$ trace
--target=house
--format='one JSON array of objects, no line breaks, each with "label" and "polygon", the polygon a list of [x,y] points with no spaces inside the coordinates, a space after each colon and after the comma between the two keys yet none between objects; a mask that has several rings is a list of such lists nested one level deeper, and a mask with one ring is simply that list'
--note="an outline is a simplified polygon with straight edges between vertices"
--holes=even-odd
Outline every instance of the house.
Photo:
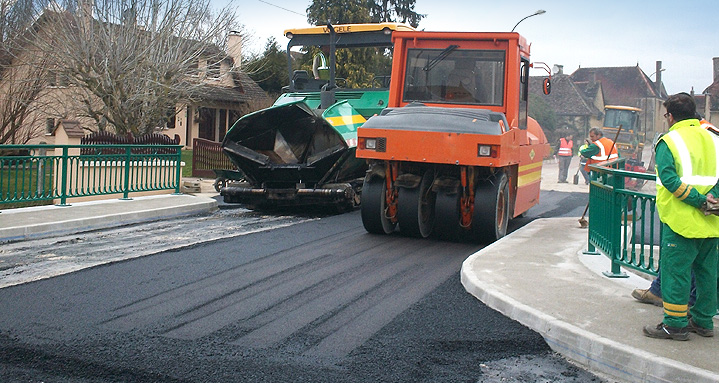
[{"label": "house", "polygon": [[[643,111],[640,117],[641,128],[649,139],[657,133],[666,132],[668,127],[663,115],[662,102],[668,97],[661,80],[661,61],[656,61],[656,72],[647,76],[639,66],[618,67],[579,68],[570,75],[571,81],[577,84],[584,84],[601,83],[601,88],[604,105],[615,105],[637,107]],[[656,82],[649,79],[652,75],[656,75]],[[597,125],[602,125],[599,120]]]},{"label": "house", "polygon": [[231,32],[228,38],[228,58],[220,63],[220,67],[213,71],[207,66],[207,62],[201,62],[199,76],[205,77],[205,83],[198,93],[198,97],[203,101],[194,105],[181,105],[175,119],[175,126],[168,126],[164,133],[171,137],[176,134],[180,136],[180,142],[188,148],[192,148],[192,139],[197,138],[220,142],[225,138],[225,134],[239,118],[246,114],[270,105],[271,101],[265,91],[244,72],[239,70],[241,41],[240,35]]},{"label": "house", "polygon": [[[240,70],[242,37],[238,33],[230,32],[227,38],[227,51],[225,55],[217,46],[210,46],[206,48],[207,57],[216,57],[219,51],[226,58],[218,63],[202,57],[198,59],[196,74],[191,76],[202,84],[192,97],[193,103],[175,106],[175,117],[166,125],[157,129],[172,137],[176,134],[180,136],[180,143],[191,149],[194,137],[220,142],[229,128],[243,115],[269,105],[271,101],[265,92],[245,73]],[[95,120],[84,115],[84,108],[73,95],[74,89],[63,79],[50,73],[43,85],[44,89],[37,98],[32,112],[25,121],[22,132],[31,137],[28,144],[44,143],[54,144],[56,128],[62,120],[71,120],[79,122],[85,132],[100,130]],[[18,64],[16,76],[27,76],[31,69]],[[22,55],[42,55],[29,49]],[[5,84],[0,78],[0,90],[11,85]],[[37,23],[36,27],[42,27],[43,23]]]},{"label": "house", "polygon": [[193,138],[199,138],[219,142],[223,140],[226,133],[239,118],[246,114],[270,105],[271,101],[266,93],[245,73],[238,69],[241,61],[241,35],[231,32],[228,37],[228,58],[220,63],[219,68],[209,68],[207,61],[200,61],[199,66],[198,76],[204,79],[204,84],[199,90],[197,95],[201,102],[191,105],[179,105],[175,119],[174,126],[169,126],[162,132],[172,137],[175,134],[180,135],[180,143],[191,149]]},{"label": "house", "polygon": [[719,57],[713,57],[713,83],[704,90],[701,95],[695,95],[695,99],[697,100],[697,111],[715,126],[719,126]]},{"label": "house", "polygon": [[[605,105],[614,105],[638,107],[643,110],[640,123],[648,138],[652,137],[658,132],[666,132],[668,127],[663,116],[662,102],[668,96],[661,82],[661,62],[657,61],[657,74],[657,82],[653,82],[638,65],[629,67],[613,67],[579,68],[570,75],[564,75],[562,65],[555,65],[555,73],[552,77],[552,87],[551,94],[543,98],[553,110],[558,120],[557,129],[568,129],[577,132],[582,136],[586,137],[590,128],[603,126]],[[541,77],[531,77],[530,89],[536,94],[541,95]]]},{"label": "house", "polygon": [[[571,131],[580,137],[586,137],[590,128],[596,126],[596,121],[601,120],[603,113],[603,109],[601,83],[595,82],[591,84],[587,83],[574,84],[569,75],[563,73],[563,67],[558,64],[555,68],[555,73],[552,77],[551,93],[547,95],[542,94],[542,82],[545,76],[530,76],[530,89],[544,101],[554,112],[557,118],[557,124],[554,131]],[[549,137],[552,142],[559,138],[556,134],[549,133]]]}]

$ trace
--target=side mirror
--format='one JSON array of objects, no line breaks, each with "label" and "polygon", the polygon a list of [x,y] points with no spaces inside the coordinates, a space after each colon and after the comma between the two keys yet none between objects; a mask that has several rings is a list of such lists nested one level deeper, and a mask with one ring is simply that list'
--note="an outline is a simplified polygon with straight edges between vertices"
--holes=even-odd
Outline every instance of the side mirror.
[{"label": "side mirror", "polygon": [[531,66],[529,67],[533,68],[537,67],[539,69],[543,69],[548,75],[548,77],[543,80],[543,92],[545,95],[549,95],[551,91],[551,71],[546,63],[540,62],[536,62],[529,65]]}]

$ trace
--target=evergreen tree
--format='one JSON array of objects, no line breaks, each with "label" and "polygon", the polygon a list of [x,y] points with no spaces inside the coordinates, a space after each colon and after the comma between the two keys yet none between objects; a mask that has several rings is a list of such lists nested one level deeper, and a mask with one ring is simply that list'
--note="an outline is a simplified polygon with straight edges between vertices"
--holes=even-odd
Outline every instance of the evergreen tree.
[{"label": "evergreen tree", "polygon": [[[307,9],[308,23],[322,26],[328,22],[335,24],[381,22],[406,22],[415,27],[424,16],[413,11],[416,0],[313,0],[312,4]],[[344,79],[344,83],[338,82],[339,86],[354,87],[370,87],[379,85],[376,76],[389,75],[391,66],[390,52],[384,49],[365,48],[350,50],[338,50],[336,55],[337,59],[336,74],[337,78]],[[307,66],[316,50],[310,49],[308,54],[302,63],[303,68]]]},{"label": "evergreen tree", "polygon": [[313,0],[312,4],[307,9],[307,16],[309,24],[318,25],[324,25],[328,22],[334,24],[367,23],[372,21],[369,8],[367,6],[366,0],[345,0],[341,1],[335,0]]},{"label": "evergreen tree", "polygon": [[421,20],[425,15],[417,13],[414,9],[417,0],[346,0],[342,1],[332,0],[313,0],[312,4],[307,8],[308,22],[317,25],[329,22],[337,24],[377,22],[398,22],[407,23],[416,28]]},{"label": "evergreen tree", "polygon": [[557,119],[555,111],[552,108],[541,96],[534,94],[529,94],[529,116],[533,118],[538,122],[545,132],[554,132],[557,128]]},{"label": "evergreen tree", "polygon": [[288,84],[287,60],[286,51],[280,48],[279,44],[274,37],[270,37],[266,43],[264,51],[260,56],[250,58],[244,66],[245,70],[252,79],[257,82],[262,89],[271,94],[279,94],[283,86]]},{"label": "evergreen tree", "polygon": [[367,0],[371,16],[372,22],[397,22],[406,23],[416,28],[421,20],[427,15],[420,14],[414,11],[416,0]]}]

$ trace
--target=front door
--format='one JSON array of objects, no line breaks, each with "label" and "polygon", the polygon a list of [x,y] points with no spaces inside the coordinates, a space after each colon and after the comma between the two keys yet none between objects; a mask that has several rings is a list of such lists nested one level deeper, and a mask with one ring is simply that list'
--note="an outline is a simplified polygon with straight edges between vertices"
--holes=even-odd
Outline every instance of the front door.
[{"label": "front door", "polygon": [[212,108],[207,108],[201,107],[198,108],[199,112],[199,138],[208,139],[206,140],[216,141],[216,109]]}]

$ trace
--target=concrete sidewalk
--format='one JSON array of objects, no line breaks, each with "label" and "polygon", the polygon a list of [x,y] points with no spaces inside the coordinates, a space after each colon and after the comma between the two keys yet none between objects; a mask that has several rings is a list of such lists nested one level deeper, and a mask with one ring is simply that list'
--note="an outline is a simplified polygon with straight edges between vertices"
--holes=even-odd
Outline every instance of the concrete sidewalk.
[{"label": "concrete sidewalk", "polygon": [[554,350],[588,368],[627,382],[719,382],[719,338],[705,338],[692,334],[690,341],[685,342],[651,339],[642,335],[642,326],[660,324],[663,312],[660,307],[639,303],[630,296],[632,288],[648,288],[650,282],[631,273],[628,279],[610,279],[600,273],[610,269],[610,261],[604,255],[585,255],[581,252],[586,249],[587,229],[580,229],[576,218],[554,218],[536,220],[468,258],[463,264],[461,278],[466,290],[492,308],[540,333]]},{"label": "concrete sidewalk", "polygon": [[218,200],[211,185],[205,185],[206,181],[202,187],[202,193],[194,194],[168,194],[133,198],[129,200],[111,199],[86,202],[77,202],[63,207],[52,205],[0,210],[0,243],[4,242],[43,238],[84,232],[172,218],[209,212],[218,209]]}]

